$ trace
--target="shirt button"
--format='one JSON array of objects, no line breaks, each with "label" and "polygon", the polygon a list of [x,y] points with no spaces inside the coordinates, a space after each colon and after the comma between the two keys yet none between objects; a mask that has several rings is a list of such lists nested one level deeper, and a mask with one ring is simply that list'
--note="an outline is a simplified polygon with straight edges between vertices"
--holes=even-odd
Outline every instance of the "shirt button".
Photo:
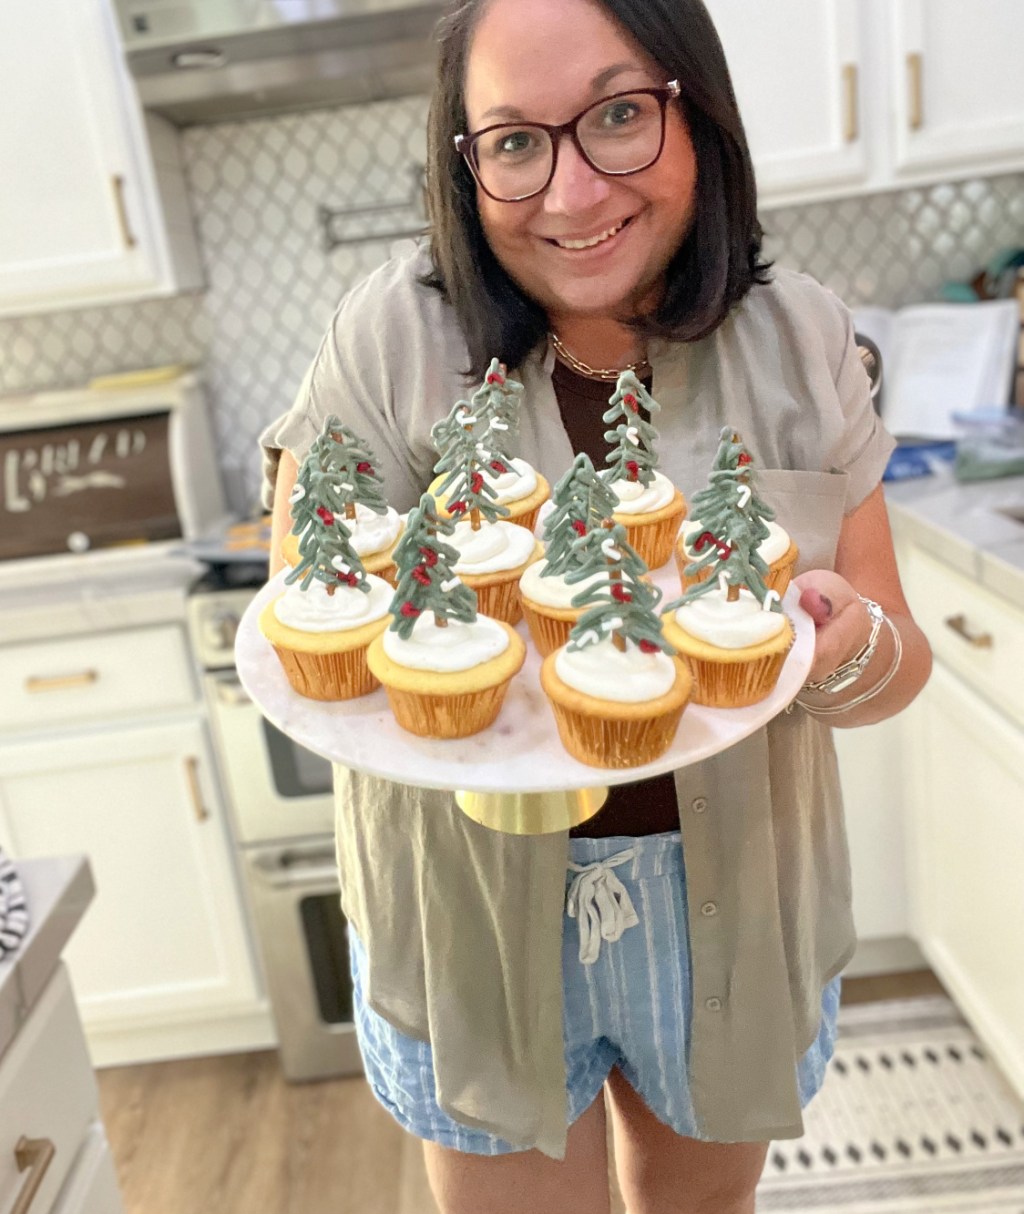
[{"label": "shirt button", "polygon": [[703,797],[698,797],[693,800],[691,807],[694,813],[703,813],[707,808],[707,800]]},{"label": "shirt button", "polygon": [[717,904],[712,901],[703,903],[700,909],[703,916],[710,917],[717,915],[718,911]]},{"label": "shirt button", "polygon": [[722,1007],[722,1000],[717,997],[711,997],[705,1000],[705,1006],[708,1011],[719,1011]]}]

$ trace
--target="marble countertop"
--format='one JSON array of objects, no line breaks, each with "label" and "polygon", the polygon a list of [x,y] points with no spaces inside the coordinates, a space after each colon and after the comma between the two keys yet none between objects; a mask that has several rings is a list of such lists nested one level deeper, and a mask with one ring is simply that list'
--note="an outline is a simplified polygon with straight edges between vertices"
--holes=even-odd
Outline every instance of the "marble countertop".
[{"label": "marble countertop", "polygon": [[894,534],[910,540],[1024,611],[1024,521],[1007,517],[1004,511],[1014,511],[1024,519],[1024,476],[1002,478],[988,481],[957,482],[950,468],[943,468],[932,476],[885,484],[885,493]]},{"label": "marble countertop", "polygon": [[30,917],[29,931],[14,954],[0,962],[0,1058],[11,1043],[52,975],[64,948],[94,897],[95,886],[89,862],[85,854],[14,861],[23,887]]}]

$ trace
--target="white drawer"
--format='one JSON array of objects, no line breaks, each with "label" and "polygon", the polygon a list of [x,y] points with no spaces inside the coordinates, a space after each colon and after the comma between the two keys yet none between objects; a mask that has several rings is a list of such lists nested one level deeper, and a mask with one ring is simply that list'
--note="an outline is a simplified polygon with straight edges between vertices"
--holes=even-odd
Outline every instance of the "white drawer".
[{"label": "white drawer", "polygon": [[66,970],[61,963],[22,1027],[0,1061],[0,1210],[9,1210],[30,1179],[30,1171],[19,1171],[14,1154],[21,1138],[52,1144],[54,1150],[31,1207],[42,1212],[49,1211],[73,1165],[90,1125],[98,1116],[98,1092]]},{"label": "white drawer", "polygon": [[1024,723],[1024,612],[922,550],[912,546],[900,570],[911,612],[931,643],[934,656],[959,675],[1004,713]]},{"label": "white drawer", "polygon": [[95,722],[97,718],[132,715],[148,710],[185,706],[194,702],[197,694],[183,631],[175,624],[10,646],[0,650],[0,731],[80,722]]},{"label": "white drawer", "polygon": [[52,1214],[126,1214],[118,1187],[115,1166],[101,1123],[95,1122],[90,1128],[73,1172],[64,1185]]}]

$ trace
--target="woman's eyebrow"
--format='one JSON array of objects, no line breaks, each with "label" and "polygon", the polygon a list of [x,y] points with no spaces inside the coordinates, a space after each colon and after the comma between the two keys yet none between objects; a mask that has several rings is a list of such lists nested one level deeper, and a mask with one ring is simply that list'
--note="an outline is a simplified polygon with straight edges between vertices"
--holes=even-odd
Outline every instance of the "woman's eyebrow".
[{"label": "woman's eyebrow", "polygon": [[[638,64],[631,62],[622,62],[605,68],[593,77],[590,87],[593,96],[598,99],[602,92],[615,77],[626,71],[645,72],[644,68]],[[507,118],[515,120],[524,120],[525,116],[522,110],[514,106],[500,105],[489,108],[481,116],[481,121],[491,118]]]}]

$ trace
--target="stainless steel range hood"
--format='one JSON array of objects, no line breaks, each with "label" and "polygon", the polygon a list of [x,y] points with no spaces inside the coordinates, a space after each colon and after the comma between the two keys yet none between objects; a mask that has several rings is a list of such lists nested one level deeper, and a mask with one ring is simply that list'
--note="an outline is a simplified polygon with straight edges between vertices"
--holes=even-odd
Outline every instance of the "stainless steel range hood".
[{"label": "stainless steel range hood", "polygon": [[144,106],[184,125],[430,92],[436,52],[431,34],[443,9],[442,0],[115,0],[126,58]]}]

